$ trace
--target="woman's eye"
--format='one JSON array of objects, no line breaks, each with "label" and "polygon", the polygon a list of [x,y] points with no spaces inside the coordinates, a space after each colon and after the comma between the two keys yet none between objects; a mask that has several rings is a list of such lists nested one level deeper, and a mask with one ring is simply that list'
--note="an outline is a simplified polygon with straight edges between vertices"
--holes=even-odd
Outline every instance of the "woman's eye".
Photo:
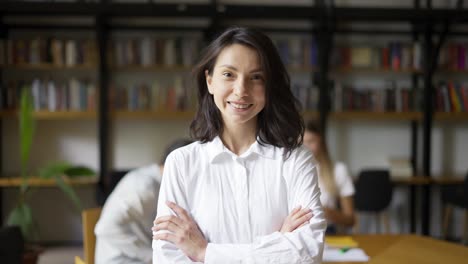
[{"label": "woman's eye", "polygon": [[263,80],[263,76],[261,75],[253,75],[252,78],[254,80]]},{"label": "woman's eye", "polygon": [[232,73],[228,72],[224,72],[223,75],[224,76],[229,78],[232,77]]}]

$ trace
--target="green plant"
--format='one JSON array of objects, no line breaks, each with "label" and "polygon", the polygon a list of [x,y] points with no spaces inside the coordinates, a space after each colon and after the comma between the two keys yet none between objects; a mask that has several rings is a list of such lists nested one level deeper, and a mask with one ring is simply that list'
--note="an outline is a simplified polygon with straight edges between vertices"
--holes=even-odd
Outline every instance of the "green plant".
[{"label": "green plant", "polygon": [[[28,181],[30,177],[31,173],[28,166],[30,154],[35,132],[35,120],[33,116],[33,99],[28,89],[22,89],[20,100],[19,123],[20,147],[20,158],[22,183],[20,187],[18,197],[15,205],[9,215],[7,221],[7,225],[16,225],[20,227],[25,238],[30,239],[37,236],[37,231],[33,227],[33,215],[32,210],[28,202],[28,198],[31,193],[31,187]],[[95,172],[86,167],[80,166],[74,166],[66,162],[55,162],[40,169],[38,173],[39,178],[46,179],[54,179],[57,185],[74,204],[79,213],[82,208],[80,200],[73,189],[64,179],[64,177],[90,176],[94,176]]]}]

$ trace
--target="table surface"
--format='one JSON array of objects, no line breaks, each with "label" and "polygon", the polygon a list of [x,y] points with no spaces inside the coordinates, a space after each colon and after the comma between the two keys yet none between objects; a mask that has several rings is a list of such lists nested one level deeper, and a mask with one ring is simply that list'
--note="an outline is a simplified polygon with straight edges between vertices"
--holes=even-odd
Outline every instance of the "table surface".
[{"label": "table surface", "polygon": [[[468,263],[468,247],[453,243],[437,240],[432,238],[415,235],[355,235],[351,237],[358,242],[360,248],[362,248],[371,259],[368,263],[375,264],[425,264],[448,263],[452,264],[463,263]],[[358,262],[339,262],[348,264]]]}]

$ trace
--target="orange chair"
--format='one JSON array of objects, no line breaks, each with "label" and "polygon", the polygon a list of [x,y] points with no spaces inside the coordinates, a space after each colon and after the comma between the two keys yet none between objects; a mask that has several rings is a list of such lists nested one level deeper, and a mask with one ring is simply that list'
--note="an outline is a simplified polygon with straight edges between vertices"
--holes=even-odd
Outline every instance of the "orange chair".
[{"label": "orange chair", "polygon": [[82,217],[83,239],[84,261],[82,261],[79,257],[75,257],[75,263],[95,264],[94,263],[95,250],[96,238],[94,232],[94,228],[100,216],[102,208],[98,207],[100,208],[95,208],[87,209],[82,212]]}]

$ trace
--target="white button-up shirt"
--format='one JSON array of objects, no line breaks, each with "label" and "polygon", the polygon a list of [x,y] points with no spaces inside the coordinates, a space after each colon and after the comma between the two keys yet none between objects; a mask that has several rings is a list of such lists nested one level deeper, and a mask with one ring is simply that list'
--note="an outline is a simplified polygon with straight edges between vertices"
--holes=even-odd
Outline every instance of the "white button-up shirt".
[{"label": "white button-up shirt", "polygon": [[[288,159],[284,158],[283,149],[255,142],[243,155],[237,156],[225,147],[219,137],[210,142],[203,144],[196,142],[176,150],[167,157],[158,203],[157,217],[174,214],[166,205],[166,201],[171,201],[186,209],[198,225],[208,242],[204,263],[321,263],[326,223],[320,201],[320,193],[317,181],[317,168],[310,152],[303,147],[294,150]],[[174,263],[193,263],[190,259],[172,243],[161,240],[153,240],[153,264]],[[308,224],[289,233],[279,233],[283,222],[291,210],[299,205],[312,210],[313,216]]]}]

